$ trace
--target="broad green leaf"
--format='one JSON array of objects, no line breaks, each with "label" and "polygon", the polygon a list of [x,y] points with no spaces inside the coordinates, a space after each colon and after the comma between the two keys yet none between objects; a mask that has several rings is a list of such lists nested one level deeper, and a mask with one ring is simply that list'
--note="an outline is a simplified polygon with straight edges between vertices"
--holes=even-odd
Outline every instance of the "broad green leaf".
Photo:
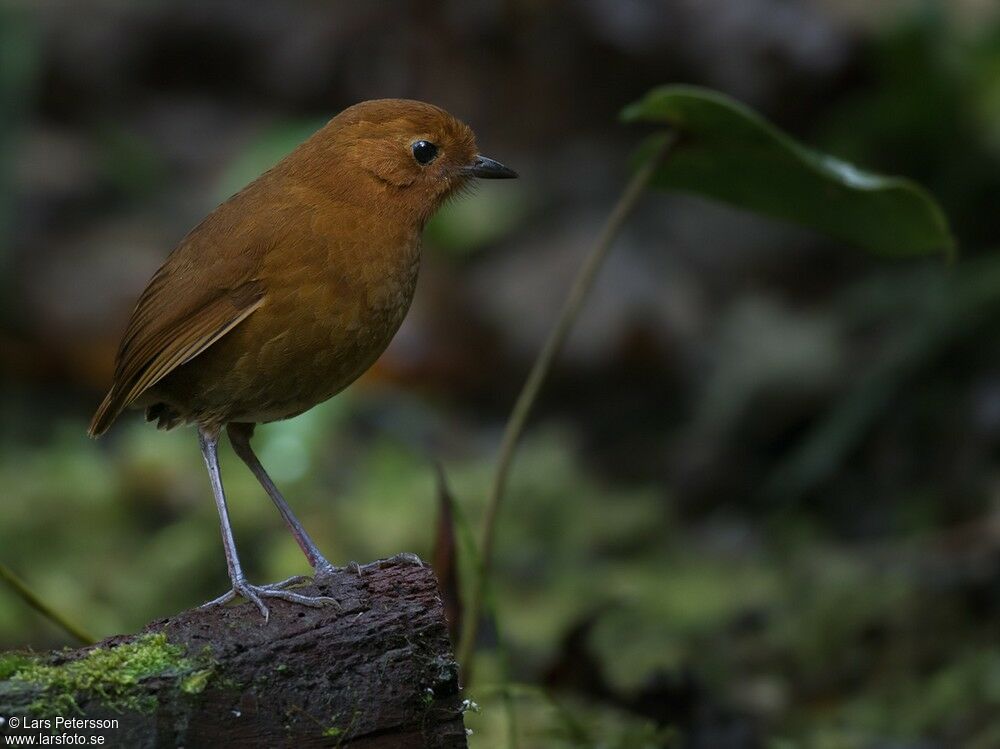
[{"label": "broad green leaf", "polygon": [[[832,237],[885,256],[914,256],[937,252],[951,256],[955,246],[943,212],[931,196],[917,184],[906,179],[869,173],[841,160],[803,146],[744,105],[718,92],[687,86],[668,86],[656,89],[623,110],[622,118],[627,121],[668,124],[679,139],[652,179],[654,187],[689,192],[720,200],[738,207],[815,229]],[[646,143],[641,152],[647,157],[664,137],[661,133]]]}]

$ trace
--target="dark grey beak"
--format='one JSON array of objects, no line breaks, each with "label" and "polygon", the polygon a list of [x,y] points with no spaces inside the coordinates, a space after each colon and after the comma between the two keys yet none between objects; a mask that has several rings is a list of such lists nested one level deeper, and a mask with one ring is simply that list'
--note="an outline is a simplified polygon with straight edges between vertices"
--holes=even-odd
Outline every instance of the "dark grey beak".
[{"label": "dark grey beak", "polygon": [[517,178],[518,174],[513,170],[492,159],[479,155],[475,159],[472,164],[463,169],[465,174],[476,177],[486,179],[504,179]]}]

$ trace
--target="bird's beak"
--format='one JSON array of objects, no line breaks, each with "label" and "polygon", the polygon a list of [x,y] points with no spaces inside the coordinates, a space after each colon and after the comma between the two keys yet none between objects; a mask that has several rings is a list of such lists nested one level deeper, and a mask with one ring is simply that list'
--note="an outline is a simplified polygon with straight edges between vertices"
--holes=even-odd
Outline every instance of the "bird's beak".
[{"label": "bird's beak", "polygon": [[494,160],[481,155],[477,155],[471,164],[463,168],[463,173],[467,175],[485,179],[503,179],[518,178],[518,173]]}]

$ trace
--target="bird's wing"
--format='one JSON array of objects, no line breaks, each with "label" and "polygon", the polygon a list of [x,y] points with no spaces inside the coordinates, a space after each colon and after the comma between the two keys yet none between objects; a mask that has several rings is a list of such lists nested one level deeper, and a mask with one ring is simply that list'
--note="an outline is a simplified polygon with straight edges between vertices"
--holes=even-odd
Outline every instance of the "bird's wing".
[{"label": "bird's wing", "polygon": [[265,285],[256,277],[266,246],[259,237],[246,236],[239,226],[227,225],[226,209],[209,217],[186,238],[154,276],[136,304],[118,351],[113,385],[92,420],[89,431],[92,436],[98,436],[108,428],[122,411],[135,401],[141,394],[176,368],[200,354],[242,322],[265,302]]}]

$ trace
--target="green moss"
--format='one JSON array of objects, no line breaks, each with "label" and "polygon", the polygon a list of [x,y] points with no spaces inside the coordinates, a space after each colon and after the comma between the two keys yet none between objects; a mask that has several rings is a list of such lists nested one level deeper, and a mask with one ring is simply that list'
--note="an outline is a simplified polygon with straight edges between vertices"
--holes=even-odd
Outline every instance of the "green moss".
[{"label": "green moss", "polygon": [[37,662],[37,657],[21,653],[5,653],[0,655],[0,680],[5,680],[10,678],[16,673],[25,668]]},{"label": "green moss", "polygon": [[205,689],[213,672],[211,668],[205,668],[197,671],[183,678],[180,684],[180,690],[186,694],[199,694]]},{"label": "green moss", "polygon": [[352,714],[346,726],[337,725],[341,720],[342,715],[338,714],[331,716],[328,726],[322,730],[322,735],[325,738],[333,738],[338,740],[331,745],[335,747],[340,747],[353,731],[359,719],[363,713],[360,709],[355,709]]},{"label": "green moss", "polygon": [[213,670],[206,667],[203,659],[196,660],[186,657],[184,647],[169,643],[165,634],[143,635],[132,642],[109,648],[95,648],[84,657],[57,665],[46,663],[40,659],[22,656],[6,657],[0,663],[0,676],[41,689],[41,695],[28,707],[34,713],[48,713],[78,710],[77,699],[81,697],[97,698],[111,709],[149,712],[156,707],[156,699],[148,695],[136,694],[134,687],[144,680],[158,676],[184,676],[179,689],[188,694],[198,694],[205,688]]}]

